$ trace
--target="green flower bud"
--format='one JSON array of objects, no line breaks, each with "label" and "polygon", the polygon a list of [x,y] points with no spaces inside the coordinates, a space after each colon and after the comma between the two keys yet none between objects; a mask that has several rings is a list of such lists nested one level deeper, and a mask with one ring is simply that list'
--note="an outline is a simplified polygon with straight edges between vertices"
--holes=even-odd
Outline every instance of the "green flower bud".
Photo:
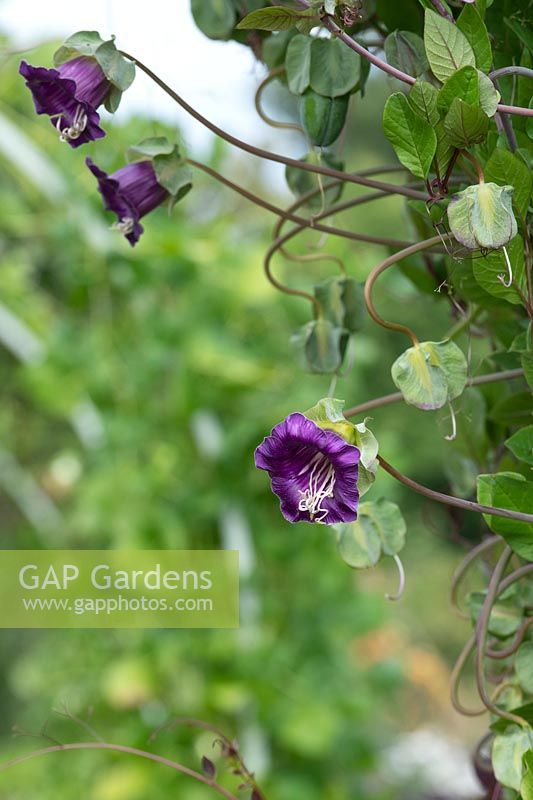
[{"label": "green flower bud", "polygon": [[344,127],[349,103],[349,94],[333,98],[321,96],[309,88],[300,100],[300,116],[302,125],[311,142],[316,146],[326,147],[334,143]]}]

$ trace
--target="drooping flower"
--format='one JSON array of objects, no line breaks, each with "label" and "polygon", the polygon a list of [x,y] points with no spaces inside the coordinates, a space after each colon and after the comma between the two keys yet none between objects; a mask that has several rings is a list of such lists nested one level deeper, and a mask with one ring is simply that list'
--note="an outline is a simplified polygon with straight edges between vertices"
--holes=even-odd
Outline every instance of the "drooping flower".
[{"label": "drooping flower", "polygon": [[60,65],[56,70],[33,66],[22,60],[19,70],[32,94],[37,114],[47,114],[59,133],[60,140],[68,143],[74,148],[93,140],[99,139],[105,136],[105,132],[100,126],[100,117],[96,110],[106,99],[113,87],[95,58],[87,56],[79,56]]},{"label": "drooping flower", "polygon": [[129,164],[110,175],[99,168],[91,159],[87,157],[86,164],[98,180],[98,187],[104,201],[105,208],[117,214],[117,221],[114,227],[122,233],[132,246],[136,244],[144,230],[139,221],[142,217],[167,200],[170,196],[168,191],[158,182],[155,170],[151,160],[142,160]]},{"label": "drooping flower", "polygon": [[330,524],[356,521],[359,496],[357,485],[361,450],[333,430],[321,427],[301,413],[292,413],[274,428],[255,451],[255,463],[257,468],[266,470],[270,474],[272,490],[279,498],[282,514],[290,522],[304,521]]},{"label": "drooping flower", "polygon": [[490,182],[472,185],[452,197],[447,210],[450,229],[456,239],[467,248],[473,250],[480,248],[488,250],[501,248],[511,241],[517,234],[517,225],[512,205],[514,187],[510,185],[503,186]]}]

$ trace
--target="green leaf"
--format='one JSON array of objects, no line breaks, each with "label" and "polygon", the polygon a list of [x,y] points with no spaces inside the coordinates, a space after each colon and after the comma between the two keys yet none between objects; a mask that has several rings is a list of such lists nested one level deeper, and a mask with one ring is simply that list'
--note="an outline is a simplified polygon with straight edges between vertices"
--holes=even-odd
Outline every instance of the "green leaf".
[{"label": "green leaf", "polygon": [[501,185],[511,184],[514,188],[513,197],[513,203],[522,216],[526,215],[529,204],[533,182],[533,176],[522,160],[514,154],[502,148],[495,148],[485,167],[485,179]]},{"label": "green leaf", "polygon": [[314,373],[325,374],[331,374],[337,371],[342,363],[341,342],[344,331],[332,325],[327,320],[317,319],[311,326],[306,343],[305,351],[310,371]]},{"label": "green leaf", "polygon": [[400,509],[398,505],[383,498],[379,500],[360,504],[358,512],[361,525],[367,530],[371,529],[377,532],[380,539],[383,552],[387,555],[394,555],[400,552],[405,544],[406,524]]},{"label": "green leaf", "polygon": [[341,294],[344,311],[343,323],[345,328],[352,333],[361,329],[366,319],[367,312],[365,303],[363,286],[352,278],[339,278],[338,282],[341,288]]},{"label": "green leaf", "polygon": [[359,520],[355,522],[336,525],[338,548],[339,554],[345,563],[354,568],[363,569],[372,567],[376,565],[381,555],[381,542],[378,532],[371,526],[363,526]]},{"label": "green leaf", "polygon": [[[510,709],[513,713],[521,717],[533,728],[533,702],[530,702],[523,705]],[[501,718],[494,721],[490,726],[491,730],[497,733],[504,733],[508,728],[513,726],[515,724],[506,719]]]},{"label": "green leaf", "polygon": [[464,354],[454,342],[447,340],[441,342],[425,342],[408,349],[394,362],[391,372],[394,383],[402,393],[406,402],[424,410],[433,410],[441,407],[461,394],[466,384],[467,364]]},{"label": "green leaf", "polygon": [[94,57],[97,49],[105,42],[97,31],[80,31],[67,38],[58,50],[54,53],[53,62],[56,67],[68,61],[81,55]]},{"label": "green leaf", "polygon": [[379,464],[377,459],[378,451],[378,443],[376,438],[372,432],[367,426],[366,421],[354,425],[354,443],[360,450],[359,474],[357,484],[360,496],[361,497],[370,489],[375,480]]},{"label": "green leaf", "polygon": [[[498,277],[502,274],[507,282],[508,268],[503,250],[496,250],[473,260],[473,271],[475,279],[484,290],[494,296],[516,305],[521,304],[522,300],[514,284],[508,287]],[[521,236],[516,236],[506,248],[512,268],[514,282],[521,288],[525,278],[525,266],[523,244]]]},{"label": "green leaf", "polygon": [[435,132],[437,136],[437,143],[436,158],[441,176],[444,175],[452,157],[456,149],[451,143],[446,132],[444,125],[444,120],[440,120],[435,127]]},{"label": "green leaf", "polygon": [[360,78],[360,56],[348,47],[337,38],[331,39],[316,38],[312,40],[310,60],[310,87],[317,93],[325,97],[341,97],[351,91],[356,85]]},{"label": "green leaf", "polygon": [[533,394],[527,391],[505,396],[497,401],[490,411],[489,418],[503,425],[512,426],[519,426],[530,423],[533,418]]},{"label": "green leaf", "polygon": [[212,39],[227,39],[232,32],[236,21],[236,10],[232,0],[191,0],[191,11],[195,22],[199,29],[208,37]]},{"label": "green leaf", "polygon": [[449,141],[454,147],[461,149],[465,149],[476,143],[484,142],[488,132],[489,122],[488,117],[481,108],[466,103],[459,98],[455,98],[444,120],[444,128]]},{"label": "green leaf", "polygon": [[104,105],[107,111],[112,114],[116,112],[120,104],[123,92],[115,86],[112,86],[107,96],[104,100]]},{"label": "green leaf", "polygon": [[522,368],[523,368],[526,380],[530,388],[533,389],[533,353],[523,353],[521,357]]},{"label": "green leaf", "polygon": [[[517,76],[516,83],[516,91],[514,101],[517,106],[528,107],[533,97],[533,84],[531,78],[526,76]],[[531,54],[528,50],[524,48],[518,65],[529,69],[533,68],[533,59]]]},{"label": "green leaf", "polygon": [[509,438],[505,442],[506,446],[513,454],[516,458],[525,462],[526,463],[533,465],[533,424],[516,432]]},{"label": "green leaf", "polygon": [[341,524],[334,526],[337,532],[339,552],[344,561],[351,566],[357,568],[367,568],[375,565],[383,553],[387,555],[395,555],[402,549],[405,543],[406,525],[400,509],[396,504],[382,498],[377,501],[361,503],[358,512],[358,520],[352,523]]},{"label": "green leaf", "polygon": [[[523,618],[523,611],[518,605],[514,597],[506,597],[497,600],[494,604],[491,610],[488,629],[490,634],[499,638],[504,639],[514,634],[520,626]],[[473,624],[477,621],[486,597],[486,592],[471,592],[468,597],[468,606]]]},{"label": "green leaf", "polygon": [[118,89],[123,92],[131,85],[135,77],[135,66],[133,62],[125,58],[118,50],[113,40],[109,40],[100,45],[96,51],[95,56],[98,62],[109,81]]},{"label": "green leaf", "polygon": [[310,82],[311,49],[312,39],[306,35],[298,34],[290,40],[285,57],[285,64],[288,84],[290,91],[294,94],[300,95],[309,87]]},{"label": "green leaf", "polygon": [[495,737],[492,748],[492,763],[495,775],[498,781],[504,786],[520,791],[523,774],[522,757],[532,747],[531,731],[514,726],[509,728],[509,732]]},{"label": "green leaf", "polygon": [[[281,31],[288,30],[294,27],[298,27],[301,23],[313,25],[318,23],[318,18],[312,9],[300,11],[278,6],[260,9],[252,12],[242,19],[237,26],[237,29],[246,30],[252,29],[270,31]],[[199,4],[204,0],[198,0]]]},{"label": "green leaf", "polygon": [[171,207],[186,195],[192,187],[193,179],[192,171],[188,164],[180,157],[177,151],[169,155],[158,155],[153,159],[153,163],[158,183],[166,189],[170,193],[172,201]]},{"label": "green leaf", "polygon": [[342,364],[342,353],[341,349],[342,339],[345,335],[344,330],[333,325],[325,319],[318,319],[310,322],[301,329],[292,339],[292,344],[300,354],[303,368],[318,374],[334,374]]},{"label": "green leaf", "polygon": [[320,304],[323,315],[333,324],[354,333],[361,328],[366,316],[366,309],[364,301],[362,286],[350,278],[331,278],[314,286],[314,294]]},{"label": "green leaf", "polygon": [[451,75],[444,84],[438,94],[437,104],[440,111],[447,112],[451,106],[453,101],[456,97],[471,105],[475,105],[479,104],[480,95],[478,73],[474,67],[470,66],[465,66]]},{"label": "green leaf", "polygon": [[515,659],[515,669],[518,680],[523,690],[528,694],[533,694],[533,641],[526,641],[521,645],[516,654]]},{"label": "green leaf", "polygon": [[504,23],[517,37],[528,50],[533,54],[533,33],[528,25],[525,25],[517,19],[513,18],[504,18]]},{"label": "green leaf", "polygon": [[172,153],[175,149],[175,145],[169,141],[168,137],[150,137],[135,145],[129,147],[126,154],[127,158],[130,162],[154,157],[162,154],[167,155]]},{"label": "green leaf", "polygon": [[438,124],[440,117],[437,105],[438,91],[431,83],[418,79],[411,88],[408,97],[408,101],[415,112],[429,123],[433,128]]},{"label": "green leaf", "polygon": [[533,800],[533,748],[524,754],[523,759],[523,764],[525,771],[520,788],[520,792],[522,800]]},{"label": "green leaf", "polygon": [[432,71],[437,78],[444,82],[457,70],[468,65],[475,66],[476,62],[474,52],[467,38],[457,26],[430,9],[426,9],[425,14],[424,40],[426,52]]},{"label": "green leaf", "polygon": [[[457,240],[470,249],[493,249],[500,248],[509,243],[517,234],[517,225],[512,208],[513,187],[507,186],[501,187],[494,183],[484,183],[470,186],[453,196],[447,210],[448,219],[451,231]],[[507,269],[505,265],[504,253],[494,256],[500,266],[500,259],[504,261],[504,268],[499,271],[507,276]],[[510,245],[508,252],[514,250]]]},{"label": "green leaf", "polygon": [[291,30],[280,32],[275,32],[266,37],[263,41],[262,50],[262,56],[265,63],[270,71],[284,64],[288,45],[294,36],[297,35],[295,30]]},{"label": "green leaf", "polygon": [[494,116],[497,110],[498,105],[501,99],[500,93],[498,92],[490,78],[484,73],[478,70],[480,93],[480,106],[489,118]]},{"label": "green leaf", "polygon": [[428,70],[429,66],[424,47],[424,42],[418,35],[409,31],[405,31],[397,30],[388,35],[385,41],[385,52],[388,63],[392,66],[416,78],[420,76]]},{"label": "green leaf", "polygon": [[[482,504],[516,511],[527,512],[532,512],[533,483],[527,482],[524,477],[516,473],[501,473],[497,474],[483,474],[478,476],[478,502]],[[511,519],[488,515],[484,515],[486,521],[493,532],[500,534],[517,554],[529,561],[533,561],[533,524]]]},{"label": "green leaf", "polygon": [[484,72],[488,72],[492,64],[492,50],[487,29],[475,5],[468,3],[464,5],[457,21],[457,26],[462,31],[469,42],[475,54],[475,62],[477,67]]},{"label": "green leaf", "polygon": [[426,179],[429,172],[437,147],[437,139],[432,126],[415,112],[404,95],[396,92],[389,97],[384,109],[383,120],[384,132],[394,148],[399,160],[411,173],[417,177]]},{"label": "green leaf", "polygon": [[321,147],[328,147],[338,138],[345,124],[349,101],[349,95],[333,98],[325,97],[316,93],[312,89],[308,89],[300,99],[300,118],[303,127],[312,144]]}]

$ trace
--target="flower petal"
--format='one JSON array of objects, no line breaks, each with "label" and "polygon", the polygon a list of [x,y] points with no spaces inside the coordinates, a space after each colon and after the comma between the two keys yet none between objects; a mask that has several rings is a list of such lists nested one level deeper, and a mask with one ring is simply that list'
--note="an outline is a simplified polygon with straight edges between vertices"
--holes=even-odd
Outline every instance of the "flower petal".
[{"label": "flower petal", "polygon": [[[271,478],[272,491],[279,497],[282,514],[291,522],[303,520],[323,522],[327,524],[356,520],[359,495],[357,488],[358,468],[360,453],[358,448],[348,443],[334,431],[324,430],[300,413],[293,413],[276,426],[255,451],[256,466],[267,471]],[[323,491],[331,478],[331,468],[335,474],[332,482],[332,496],[326,496]],[[311,515],[304,501],[306,496],[317,499]]]}]

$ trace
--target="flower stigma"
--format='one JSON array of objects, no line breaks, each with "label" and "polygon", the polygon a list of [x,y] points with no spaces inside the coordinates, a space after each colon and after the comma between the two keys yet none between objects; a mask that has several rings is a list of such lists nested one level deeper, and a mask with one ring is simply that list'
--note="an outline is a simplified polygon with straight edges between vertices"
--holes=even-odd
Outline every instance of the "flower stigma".
[{"label": "flower stigma", "polygon": [[505,274],[499,274],[498,278],[505,288],[510,288],[513,282],[513,274],[512,267],[507,250],[505,246],[502,247],[507,267],[508,273],[507,280]]}]

